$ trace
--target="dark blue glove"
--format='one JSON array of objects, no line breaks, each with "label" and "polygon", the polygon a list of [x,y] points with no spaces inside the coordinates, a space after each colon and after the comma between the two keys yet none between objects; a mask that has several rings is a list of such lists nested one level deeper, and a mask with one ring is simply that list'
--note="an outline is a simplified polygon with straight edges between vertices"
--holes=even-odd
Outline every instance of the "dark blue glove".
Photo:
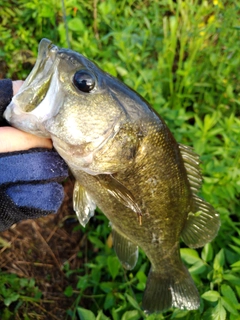
[{"label": "dark blue glove", "polygon": [[[0,231],[6,230],[13,224],[25,219],[31,219],[36,218],[57,212],[63,200],[64,194],[63,188],[60,183],[68,176],[68,170],[67,166],[61,157],[53,150],[42,148],[29,149],[31,150],[5,153],[0,153]],[[12,97],[12,85],[11,80],[0,80],[0,127],[4,122],[1,116]]]},{"label": "dark blue glove", "polygon": [[55,151],[41,148],[37,148],[26,151],[6,153],[0,153],[0,231],[6,230],[13,224],[22,220],[35,218],[57,212],[63,200],[64,194],[63,187],[59,182],[63,181],[68,175],[68,170],[66,164]]}]

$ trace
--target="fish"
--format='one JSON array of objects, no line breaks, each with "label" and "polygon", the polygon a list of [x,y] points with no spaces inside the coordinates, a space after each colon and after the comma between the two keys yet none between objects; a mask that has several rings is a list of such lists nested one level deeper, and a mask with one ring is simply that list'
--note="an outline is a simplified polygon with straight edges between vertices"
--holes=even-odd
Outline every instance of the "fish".
[{"label": "fish", "polygon": [[177,143],[165,122],[153,109],[143,97],[119,80],[100,69],[96,64],[79,53],[68,49],[60,48],[47,39],[42,39],[39,45],[36,63],[20,90],[6,109],[4,116],[12,126],[35,135],[52,139],[54,147],[67,164],[75,179],[73,198],[74,209],[81,224],[84,228],[98,207],[110,221],[115,252],[125,269],[130,270],[134,268],[138,259],[139,246],[144,251],[151,264],[142,301],[142,307],[146,314],[163,312],[173,307],[189,310],[199,309],[200,299],[198,291],[190,274],[180,257],[180,238],[189,248],[198,248],[213,240],[220,226],[219,215],[212,206],[197,195],[203,182],[199,166],[199,157],[191,147]]}]

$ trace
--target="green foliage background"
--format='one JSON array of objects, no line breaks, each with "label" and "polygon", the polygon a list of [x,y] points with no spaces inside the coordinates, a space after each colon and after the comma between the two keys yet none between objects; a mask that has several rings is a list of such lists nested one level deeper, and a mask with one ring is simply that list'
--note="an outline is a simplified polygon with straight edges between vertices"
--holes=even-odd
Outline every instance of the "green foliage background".
[{"label": "green foliage background", "polygon": [[[103,1],[65,0],[65,8],[62,7],[62,2],[57,0],[0,0],[0,76],[23,80],[29,73],[36,58],[38,43],[43,36],[50,39],[57,45],[78,51],[96,62],[106,71],[119,78],[146,98],[165,120],[179,142],[193,146],[196,152],[201,155],[204,182],[201,195],[214,206],[221,216],[222,226],[217,237],[213,242],[198,250],[188,249],[182,244],[181,254],[191,273],[202,297],[200,309],[196,311],[172,310],[160,315],[150,315],[148,319],[196,319],[210,320],[240,319],[240,202],[240,71],[240,1],[201,1],[190,0],[186,1],[157,0],[141,1],[126,0],[118,1],[109,0]],[[66,296],[70,296],[77,291],[75,306],[66,312],[66,319],[92,319],[137,320],[146,318],[140,307],[149,265],[143,252],[136,267],[131,273],[123,271],[112,250],[107,247],[106,242],[109,231],[108,223],[103,216],[98,216],[99,224],[97,229],[91,228],[91,220],[86,230],[89,239],[99,250],[98,255],[91,254],[91,261],[84,270],[69,270],[68,265],[64,267],[67,276],[75,272],[82,274],[75,288],[68,287],[65,292]],[[88,297],[92,304],[91,311],[81,308],[80,300],[87,288],[93,293]],[[5,294],[0,288],[1,299],[6,299]],[[17,289],[13,289],[12,293],[16,299]]]}]

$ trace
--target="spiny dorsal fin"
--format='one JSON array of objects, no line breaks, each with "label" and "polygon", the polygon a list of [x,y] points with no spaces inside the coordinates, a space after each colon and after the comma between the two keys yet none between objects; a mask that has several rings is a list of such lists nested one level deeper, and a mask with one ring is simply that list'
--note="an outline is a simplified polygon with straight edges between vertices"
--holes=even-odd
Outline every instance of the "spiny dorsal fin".
[{"label": "spiny dorsal fin", "polygon": [[184,163],[191,189],[194,194],[196,194],[199,190],[201,186],[202,181],[202,177],[199,166],[200,162],[199,156],[195,153],[191,147],[180,144],[179,143],[179,147]]},{"label": "spiny dorsal fin", "polygon": [[193,195],[191,210],[189,214],[184,228],[181,235],[183,240],[185,244],[191,247],[195,248],[203,246],[207,243],[214,239],[218,232],[220,225],[220,221],[219,216],[212,206],[197,196],[197,192],[199,191],[202,182],[202,178],[199,166],[200,161],[199,156],[195,153],[191,147],[185,146],[179,143],[179,148],[182,156],[187,173],[188,178]]},{"label": "spiny dorsal fin", "polygon": [[94,216],[95,208],[96,210],[96,205],[89,195],[85,188],[77,181],[76,181],[74,186],[73,197],[73,207],[75,211],[79,221],[83,227],[85,227],[91,217]]}]

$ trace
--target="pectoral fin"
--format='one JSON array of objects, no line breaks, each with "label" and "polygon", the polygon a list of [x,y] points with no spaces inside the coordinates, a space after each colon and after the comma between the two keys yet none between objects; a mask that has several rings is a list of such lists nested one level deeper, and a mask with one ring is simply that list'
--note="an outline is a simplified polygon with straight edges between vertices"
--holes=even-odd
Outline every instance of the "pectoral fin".
[{"label": "pectoral fin", "polygon": [[112,229],[113,243],[114,248],[117,256],[125,269],[130,270],[134,268],[137,262],[138,258],[138,246],[137,246],[133,243],[126,237],[120,233],[113,227]]},{"label": "pectoral fin", "polygon": [[140,208],[135,200],[133,195],[132,194],[127,188],[111,175],[99,175],[98,177],[99,181],[104,188],[114,197],[120,202],[127,207],[134,211],[137,215],[139,219],[139,223],[141,224],[141,219],[142,213]]},{"label": "pectoral fin", "polygon": [[192,212],[190,212],[185,226],[181,234],[182,238],[186,245],[193,248],[202,247],[207,243],[214,239],[218,232],[220,225],[220,221],[219,216],[211,205],[206,202],[197,196],[194,196],[193,201],[193,207]]},{"label": "pectoral fin", "polygon": [[75,211],[79,221],[81,225],[85,227],[91,217],[94,216],[95,208],[96,210],[96,205],[84,187],[77,181],[76,181],[74,186],[73,197],[73,207]]}]

